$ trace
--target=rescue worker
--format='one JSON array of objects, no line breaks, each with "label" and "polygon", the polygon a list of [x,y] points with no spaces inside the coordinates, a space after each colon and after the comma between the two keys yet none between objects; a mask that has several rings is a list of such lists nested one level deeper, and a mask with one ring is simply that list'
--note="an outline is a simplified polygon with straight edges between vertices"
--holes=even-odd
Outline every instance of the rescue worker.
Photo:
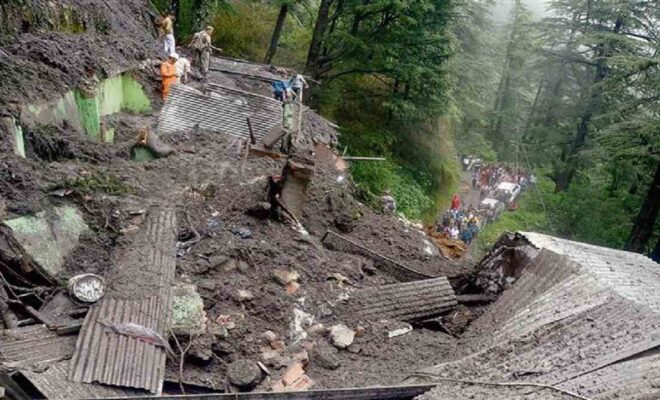
[{"label": "rescue worker", "polygon": [[191,65],[189,61],[184,57],[179,57],[175,64],[176,68],[177,83],[187,83],[188,81],[189,74],[191,74]]},{"label": "rescue worker", "polygon": [[162,96],[164,101],[166,100],[169,94],[170,88],[171,85],[177,82],[177,72],[176,63],[179,58],[178,54],[172,52],[167,60],[163,62],[160,66],[160,71],[162,79]]},{"label": "rescue worker", "polygon": [[160,23],[159,28],[160,34],[163,40],[165,54],[169,56],[171,54],[176,52],[175,39],[173,33],[173,23],[175,19],[174,13],[171,10]]},{"label": "rescue worker", "polygon": [[304,78],[301,74],[296,74],[290,79],[289,83],[292,90],[295,94],[297,100],[301,102],[303,86],[305,89],[309,88],[308,84]]},{"label": "rescue worker", "polygon": [[189,45],[195,52],[195,62],[203,76],[206,77],[210,66],[210,62],[211,50],[214,49],[218,51],[222,50],[213,46],[211,36],[214,30],[213,26],[208,26],[203,30],[196,33]]}]

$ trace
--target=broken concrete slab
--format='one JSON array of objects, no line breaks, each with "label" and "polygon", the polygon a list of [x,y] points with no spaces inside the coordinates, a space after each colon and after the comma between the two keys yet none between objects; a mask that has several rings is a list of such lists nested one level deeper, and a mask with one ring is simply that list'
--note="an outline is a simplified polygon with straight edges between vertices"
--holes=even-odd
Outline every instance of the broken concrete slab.
[{"label": "broken concrete slab", "polygon": [[26,216],[4,221],[4,225],[10,228],[12,236],[25,252],[35,263],[42,273],[51,278],[57,278],[63,270],[65,259],[78,244],[80,237],[90,230],[78,208],[70,206],[60,206],[47,211],[43,211],[31,216]]},{"label": "broken concrete slab", "polygon": [[176,335],[181,335],[198,334],[204,331],[206,316],[204,309],[203,301],[196,289],[195,285],[189,284],[181,284],[173,287],[173,298],[172,321],[171,320],[172,332]]}]

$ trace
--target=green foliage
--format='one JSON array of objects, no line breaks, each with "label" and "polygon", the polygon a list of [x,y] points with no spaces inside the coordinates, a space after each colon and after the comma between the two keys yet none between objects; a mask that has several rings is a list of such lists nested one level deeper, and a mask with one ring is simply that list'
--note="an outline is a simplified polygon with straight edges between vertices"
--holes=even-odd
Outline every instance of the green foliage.
[{"label": "green foliage", "polygon": [[351,169],[352,175],[358,186],[365,194],[369,203],[376,208],[381,207],[380,198],[385,190],[389,190],[397,202],[397,211],[402,213],[409,219],[421,219],[425,212],[435,209],[434,201],[426,193],[424,189],[417,181],[411,171],[398,165],[390,160],[385,162],[353,162]]},{"label": "green foliage", "polygon": [[278,10],[266,3],[249,1],[235,3],[232,9],[222,10],[217,13],[212,24],[215,28],[214,37],[214,43],[223,49],[225,55],[232,57],[253,60],[261,60],[267,48]]},{"label": "green foliage", "polygon": [[53,186],[49,190],[66,189],[73,189],[79,194],[87,194],[102,193],[112,195],[135,194],[135,188],[124,182],[114,174],[109,174],[102,172],[97,172],[87,176],[68,179]]}]

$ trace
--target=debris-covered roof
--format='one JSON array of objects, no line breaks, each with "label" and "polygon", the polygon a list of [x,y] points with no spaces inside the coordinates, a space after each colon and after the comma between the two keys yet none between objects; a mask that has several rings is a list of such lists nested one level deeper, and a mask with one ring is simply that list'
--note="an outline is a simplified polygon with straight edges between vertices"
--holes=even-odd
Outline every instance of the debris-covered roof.
[{"label": "debris-covered roof", "polygon": [[572,241],[532,232],[519,232],[535,247],[541,249],[547,249],[557,254],[563,255],[592,273],[602,282],[624,297],[652,308],[655,312],[660,312],[660,265],[644,255]]},{"label": "debris-covered roof", "polygon": [[[656,264],[640,255],[573,242],[533,233],[519,233],[540,250],[511,289],[507,290],[470,328],[467,334],[470,351],[457,359],[426,370],[424,374],[442,379],[487,382],[491,384],[471,384],[449,381],[421,398],[427,400],[449,399],[459,395],[476,399],[530,399],[561,398],[561,392],[530,387],[505,387],[492,384],[505,382],[536,383],[548,385],[595,399],[624,398],[654,398],[660,395],[660,389],[649,371],[660,371],[660,360],[656,350],[660,343],[660,316],[655,298],[660,281]],[[647,300],[640,293],[647,290]]]},{"label": "debris-covered roof", "polygon": [[64,335],[59,335],[53,331],[49,330],[45,325],[34,325],[19,328],[0,330],[0,365],[19,365],[28,367],[37,363],[50,362],[69,358],[73,352],[76,340],[76,336]]},{"label": "debris-covered roof", "polygon": [[158,125],[158,132],[165,135],[177,133],[192,129],[197,126],[201,129],[226,134],[231,136],[249,139],[250,135],[247,118],[250,118],[254,134],[258,140],[282,122],[282,103],[264,96],[216,85],[209,87],[213,92],[206,94],[185,85],[174,85],[161,113]]},{"label": "debris-covered roof", "polygon": [[76,344],[76,350],[71,361],[69,378],[74,382],[97,383],[143,389],[159,394],[162,389],[165,373],[166,352],[162,345],[155,343],[152,336],[145,339],[146,333],[139,336],[123,333],[117,328],[123,324],[131,323],[154,331],[162,337],[166,337],[172,305],[172,286],[175,270],[175,242],[176,218],[173,210],[157,209],[150,211],[140,232],[133,234],[132,240],[119,261],[117,270],[110,279],[113,283],[112,290],[99,304],[94,306],[87,315]]}]

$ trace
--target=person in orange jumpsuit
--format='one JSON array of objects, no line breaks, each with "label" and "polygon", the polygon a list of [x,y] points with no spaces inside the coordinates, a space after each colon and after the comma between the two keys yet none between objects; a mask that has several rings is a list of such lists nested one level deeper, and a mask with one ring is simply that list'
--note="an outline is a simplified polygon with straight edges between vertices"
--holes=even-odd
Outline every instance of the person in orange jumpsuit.
[{"label": "person in orange jumpsuit", "polygon": [[160,67],[160,71],[162,78],[162,96],[164,101],[168,97],[171,85],[177,82],[177,72],[176,63],[179,57],[176,53],[171,53],[167,60],[162,63]]}]

